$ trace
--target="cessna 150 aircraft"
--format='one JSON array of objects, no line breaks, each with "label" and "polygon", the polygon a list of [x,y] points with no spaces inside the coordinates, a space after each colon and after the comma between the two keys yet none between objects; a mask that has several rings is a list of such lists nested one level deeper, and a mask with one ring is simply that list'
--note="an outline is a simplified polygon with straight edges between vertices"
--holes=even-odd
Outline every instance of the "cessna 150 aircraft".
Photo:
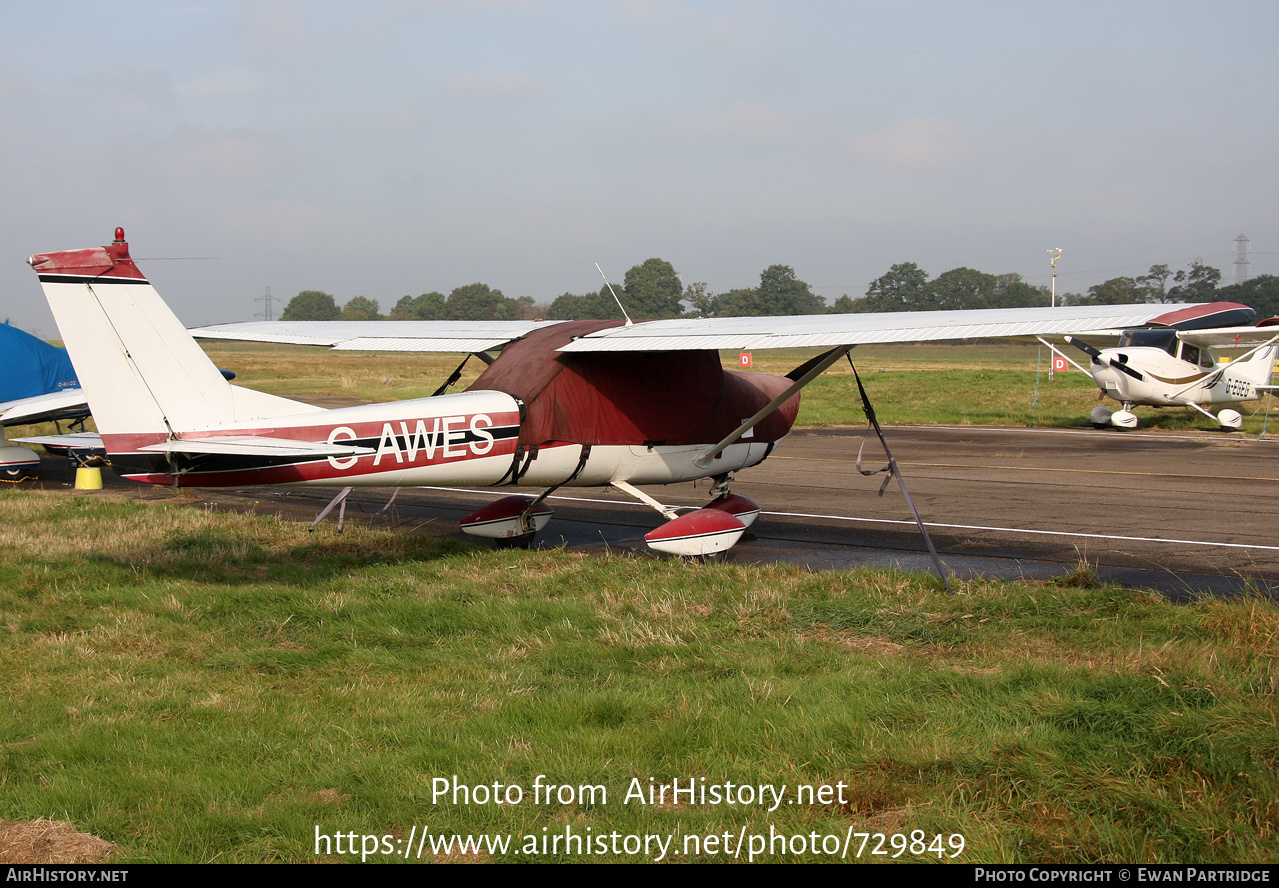
[{"label": "cessna 150 aircraft", "polygon": [[[1216,422],[1223,431],[1239,430],[1243,417],[1233,408],[1222,409],[1215,417],[1204,405],[1231,405],[1254,400],[1274,388],[1269,385],[1279,346],[1279,317],[1250,326],[1256,314],[1252,308],[1238,303],[1221,302],[1183,307],[1151,319],[1147,328],[1120,331],[1117,346],[1101,349],[1070,335],[1063,339],[1091,357],[1090,369],[1085,370],[1040,336],[1041,342],[1094,379],[1104,395],[1122,403],[1123,409],[1114,412],[1100,405],[1092,411],[1091,422],[1097,427],[1136,428],[1138,418],[1131,412],[1134,405],[1191,407]],[[1229,348],[1228,363],[1219,364],[1213,350]]]},{"label": "cessna 150 aircraft", "polygon": [[[938,312],[664,320],[634,324],[611,321],[537,322],[375,322],[334,334],[343,348],[478,353],[503,349],[467,392],[327,410],[228,384],[131,260],[122,228],[106,247],[30,256],[80,378],[114,471],[141,482],[185,486],[305,485],[310,486],[476,486],[541,488],[540,495],[503,497],[463,520],[463,530],[498,540],[530,541],[551,515],[543,499],[560,486],[613,486],[662,511],[668,521],[645,536],[651,548],[683,555],[711,554],[732,547],[758,513],[758,506],[730,490],[733,473],[762,462],[788,433],[798,411],[798,391],[859,344],[1076,333],[1138,326],[1174,308],[1157,304]],[[825,346],[829,350],[782,377],[722,370],[718,350]],[[695,480],[713,478],[711,503],[681,516],[632,486]],[[296,342],[301,332],[264,334],[261,325],[246,325],[239,334],[204,329],[200,335]]]}]

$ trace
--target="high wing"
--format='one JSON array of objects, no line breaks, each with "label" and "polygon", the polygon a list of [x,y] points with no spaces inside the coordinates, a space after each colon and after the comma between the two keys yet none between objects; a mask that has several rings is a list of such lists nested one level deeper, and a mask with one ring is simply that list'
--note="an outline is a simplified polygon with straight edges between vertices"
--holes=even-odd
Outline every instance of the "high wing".
[{"label": "high wing", "polygon": [[[1213,329],[1187,331],[1181,330],[1177,331],[1177,339],[1195,346],[1215,350],[1237,346],[1242,347],[1250,347],[1269,341],[1279,334],[1279,326],[1232,326]],[[1122,329],[1087,331],[1088,343],[1100,348],[1116,346],[1125,331]],[[1064,345],[1064,337],[1058,333],[1042,337],[1046,340]],[[1027,338],[1033,341],[1033,337]]]},{"label": "high wing", "polygon": [[[1139,326],[1182,305],[1140,304],[1112,306],[1089,306],[761,317],[676,319],[639,322],[632,326],[615,326],[581,336],[560,348],[562,352],[669,351],[712,349],[764,349],[837,346],[1087,333]],[[555,321],[314,321],[225,324],[191,329],[196,338],[326,345],[339,350],[481,352],[520,338]]]},{"label": "high wing", "polygon": [[565,352],[656,351],[695,349],[764,349],[837,346],[1031,336],[1058,333],[1077,333],[1140,325],[1167,311],[1169,305],[1122,305],[1057,307],[766,317],[673,319],[602,330],[577,339],[560,349]]},{"label": "high wing", "polygon": [[327,346],[337,350],[446,352],[471,353],[495,348],[520,338],[535,330],[561,322],[555,321],[303,321],[299,322],[269,321],[203,326],[190,331],[195,338]]},{"label": "high wing", "polygon": [[1178,338],[1183,341],[1201,347],[1220,349],[1232,346],[1249,347],[1261,344],[1279,336],[1279,326],[1242,326],[1190,331],[1179,331]]}]

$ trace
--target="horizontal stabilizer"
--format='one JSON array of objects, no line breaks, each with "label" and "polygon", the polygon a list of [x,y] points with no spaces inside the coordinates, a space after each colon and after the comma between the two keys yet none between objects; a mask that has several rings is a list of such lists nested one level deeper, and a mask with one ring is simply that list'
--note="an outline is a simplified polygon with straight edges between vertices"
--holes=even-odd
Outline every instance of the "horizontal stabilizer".
[{"label": "horizontal stabilizer", "polygon": [[71,452],[78,452],[105,451],[102,439],[98,433],[90,432],[83,432],[59,435],[33,436],[9,440],[27,444],[34,444],[44,446],[51,454],[66,455]]},{"label": "horizontal stabilizer", "polygon": [[376,454],[376,449],[338,444],[316,443],[285,439],[254,436],[211,436],[191,439],[175,439],[138,448],[141,451],[191,454],[300,457],[346,457]]}]

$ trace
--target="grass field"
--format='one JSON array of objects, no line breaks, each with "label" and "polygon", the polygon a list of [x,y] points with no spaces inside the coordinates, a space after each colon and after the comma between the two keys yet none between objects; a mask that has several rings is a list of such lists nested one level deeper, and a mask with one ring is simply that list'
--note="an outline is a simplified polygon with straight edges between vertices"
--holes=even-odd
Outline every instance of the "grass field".
[{"label": "grass field", "polygon": [[[264,517],[206,511],[183,499],[146,504],[112,493],[0,490],[0,821],[59,820],[114,844],[113,861],[315,861],[318,832],[329,837],[318,858],[351,860],[332,835],[376,836],[374,859],[399,860],[411,835],[512,837],[511,849],[424,848],[421,860],[652,860],[660,849],[588,855],[530,848],[555,836],[663,836],[665,861],[724,861],[740,836],[804,836],[801,852],[765,843],[757,860],[829,860],[827,838],[872,833],[857,859],[983,862],[1279,862],[1279,608],[1259,597],[1174,606],[1154,594],[1097,585],[1086,568],[1057,584],[965,582],[949,597],[934,578],[890,572],[825,572],[548,551],[494,551],[457,539],[436,539],[353,522],[342,536]],[[975,422],[1007,422],[1011,380],[1034,377],[1009,350],[868,350],[857,358],[884,421]],[[218,344],[209,350],[247,384],[299,398],[337,394],[367,400],[427,395],[457,362],[452,357],[360,355]],[[675,780],[766,787],[785,793],[782,804],[640,803],[626,791]],[[860,424],[849,380],[832,377],[807,402],[802,423]],[[456,777],[464,785],[519,785],[520,804],[454,804],[433,781]],[[1061,424],[1080,424],[1096,395],[1081,385],[1082,407],[1061,388]],[[540,774],[574,798],[533,800]],[[795,803],[799,786],[830,789]]]},{"label": "grass field", "polygon": [[[407,838],[415,826],[435,833],[704,835],[873,833],[963,837],[962,861],[1274,861],[1279,855],[1279,611],[1261,599],[1174,606],[1154,595],[1091,585],[1086,572],[1062,585],[967,583],[951,598],[930,578],[883,572],[830,573],[553,552],[500,552],[355,525],[342,536],[310,535],[277,520],[99,496],[13,491],[0,494],[0,660],[8,702],[0,713],[0,817],[61,819],[118,845],[122,860],[304,861],[314,859],[315,830]],[[651,779],[780,786],[844,784],[844,800],[796,805],[624,804],[630,781]],[[464,784],[516,783],[530,795],[519,805],[448,804],[433,798],[434,778],[455,776]],[[539,773],[557,785],[603,785],[607,801],[534,804],[530,793]],[[769,859],[822,859],[809,853],[772,855]]]}]

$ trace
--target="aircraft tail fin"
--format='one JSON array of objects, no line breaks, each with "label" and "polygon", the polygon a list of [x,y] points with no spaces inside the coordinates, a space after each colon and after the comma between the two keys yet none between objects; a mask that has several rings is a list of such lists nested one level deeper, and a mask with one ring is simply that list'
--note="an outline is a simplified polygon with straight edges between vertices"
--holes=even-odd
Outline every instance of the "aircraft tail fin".
[{"label": "aircraft tail fin", "polygon": [[28,261],[39,277],[99,430],[105,435],[158,434],[171,438],[185,431],[213,428],[241,421],[313,411],[311,406],[230,385],[133,263],[121,228],[116,229],[114,243],[104,247],[33,255]]},{"label": "aircraft tail fin", "polygon": [[1231,362],[1228,371],[1231,375],[1257,386],[1269,385],[1276,360],[1279,356],[1279,343],[1272,343],[1256,350],[1245,359]]}]

